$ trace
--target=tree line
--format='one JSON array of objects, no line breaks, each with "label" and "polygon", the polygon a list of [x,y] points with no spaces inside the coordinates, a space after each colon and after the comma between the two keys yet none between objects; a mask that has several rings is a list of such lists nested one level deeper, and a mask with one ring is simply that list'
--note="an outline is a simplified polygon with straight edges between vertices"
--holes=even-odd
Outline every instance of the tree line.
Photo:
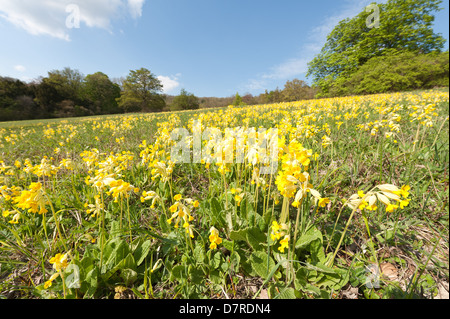
[{"label": "tree line", "polygon": [[[182,88],[177,96],[163,94],[163,87],[161,81],[146,68],[131,70],[127,78],[110,79],[105,73],[99,72],[85,76],[79,71],[67,67],[62,70],[55,70],[48,72],[48,77],[43,77],[29,83],[6,77],[0,77],[0,121],[69,117],[138,112],[156,112],[194,109],[210,107],[222,107],[237,103],[235,96],[219,98],[215,97],[206,97],[200,98]],[[255,97],[247,92],[239,101],[239,105],[261,104],[310,98],[314,97],[314,90],[300,80],[295,79],[287,82],[284,89],[267,92]]]}]

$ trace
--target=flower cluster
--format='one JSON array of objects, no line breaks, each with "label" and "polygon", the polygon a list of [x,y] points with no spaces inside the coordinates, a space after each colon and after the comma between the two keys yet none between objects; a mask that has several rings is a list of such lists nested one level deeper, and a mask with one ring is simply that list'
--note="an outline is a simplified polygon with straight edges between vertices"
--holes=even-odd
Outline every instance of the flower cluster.
[{"label": "flower cluster", "polygon": [[50,259],[50,264],[53,264],[53,267],[57,272],[51,276],[49,280],[44,283],[44,288],[46,289],[52,286],[52,282],[57,278],[60,276],[61,272],[67,268],[68,264],[68,254],[63,254],[59,253]]},{"label": "flower cluster", "polygon": [[45,214],[48,210],[44,207],[49,204],[49,202],[41,183],[37,182],[38,183],[31,183],[28,190],[23,190],[18,196],[14,198],[14,202],[16,203],[19,208],[28,210],[28,212],[34,213]]},{"label": "flower cluster", "polygon": [[292,204],[295,208],[299,206],[301,200],[309,193],[314,197],[315,201],[319,203],[319,206],[324,207],[329,202],[329,198],[322,198],[319,192],[315,190],[310,182],[310,176],[307,171],[310,164],[310,158],[312,155],[312,151],[304,148],[296,140],[292,140],[286,148],[285,146],[285,153],[282,157],[282,168],[279,172],[275,182],[281,195],[288,198],[295,198]]},{"label": "flower cluster", "polygon": [[196,208],[199,206],[199,202],[193,200],[189,198],[182,198],[182,194],[177,194],[174,198],[176,201],[169,209],[171,213],[173,213],[171,217],[167,221],[170,225],[175,218],[175,223],[174,227],[177,228],[180,222],[183,222],[183,229],[184,227],[191,238],[194,237],[192,225],[189,222],[193,221],[194,219],[190,213],[192,208]]},{"label": "flower cluster", "polygon": [[392,212],[399,208],[402,209],[408,205],[411,199],[408,199],[410,187],[409,185],[405,185],[400,188],[394,185],[390,184],[383,184],[375,187],[379,191],[372,190],[367,193],[365,193],[361,190],[351,196],[347,205],[352,209],[357,208],[361,210],[376,210],[378,207],[376,202],[380,202],[385,205],[386,212]]},{"label": "flower cluster", "polygon": [[215,249],[218,247],[216,246],[222,243],[222,239],[219,236],[219,232],[215,227],[211,227],[210,230],[209,240],[210,242],[210,249],[214,250]]},{"label": "flower cluster", "polygon": [[284,249],[288,247],[289,240],[289,236],[290,235],[286,234],[288,230],[288,226],[284,223],[280,223],[280,225],[277,221],[273,221],[272,223],[270,236],[273,241],[276,241],[281,240],[279,241],[280,247],[279,245],[278,250],[283,253],[284,253]]}]

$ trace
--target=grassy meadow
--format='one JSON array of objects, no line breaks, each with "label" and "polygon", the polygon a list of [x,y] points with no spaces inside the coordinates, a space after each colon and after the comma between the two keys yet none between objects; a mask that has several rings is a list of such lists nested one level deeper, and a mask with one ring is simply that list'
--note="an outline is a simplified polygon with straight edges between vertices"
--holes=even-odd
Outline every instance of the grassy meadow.
[{"label": "grassy meadow", "polygon": [[[153,299],[194,298],[222,299],[291,298],[313,299],[436,298],[449,279],[449,204],[449,89],[312,100],[275,104],[165,113],[153,113],[0,123],[0,298],[149,298]],[[220,140],[203,136],[199,160],[184,164],[172,160],[174,145],[195,149],[195,138],[188,136],[179,141],[170,138],[176,128],[184,128],[189,132],[214,128],[222,134]],[[274,148],[278,150],[276,168],[263,175],[264,154],[270,154]],[[278,135],[265,143],[255,142],[270,136],[275,131]],[[243,161],[236,161],[238,152],[243,154]],[[230,162],[224,159],[230,154],[236,154]]]}]

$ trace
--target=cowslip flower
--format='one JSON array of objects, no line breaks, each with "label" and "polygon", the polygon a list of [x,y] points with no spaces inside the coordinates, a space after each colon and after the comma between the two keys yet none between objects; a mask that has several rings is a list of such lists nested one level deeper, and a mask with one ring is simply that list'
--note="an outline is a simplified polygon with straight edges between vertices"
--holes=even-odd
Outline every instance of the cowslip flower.
[{"label": "cowslip flower", "polygon": [[240,202],[241,202],[244,196],[244,195],[241,188],[233,188],[229,191],[234,195],[234,199],[235,201],[237,206],[240,206]]},{"label": "cowslip flower", "polygon": [[284,223],[279,224],[277,221],[273,221],[272,224],[271,229],[271,233],[270,235],[272,240],[274,241],[278,240],[283,236],[285,235],[285,232],[288,228],[288,226]]},{"label": "cowslip flower", "polygon": [[328,198],[320,198],[318,202],[319,207],[325,207],[329,202],[330,204],[330,199]]},{"label": "cowslip flower", "polygon": [[68,261],[67,260],[68,256],[67,254],[63,254],[59,253],[57,254],[48,261],[52,264],[53,264],[53,268],[57,271],[60,272],[60,271],[65,269],[68,265]]},{"label": "cowslip flower", "polygon": [[185,198],[183,199],[181,194],[177,194],[173,199],[178,199],[169,209],[170,212],[174,214],[170,217],[167,221],[170,225],[175,218],[175,223],[174,227],[177,228],[180,222],[183,222],[183,227],[190,231],[189,224],[190,221],[194,220],[190,213],[190,206],[194,207],[198,207],[198,201],[195,201],[189,198]]},{"label": "cowslip flower", "polygon": [[170,178],[173,171],[174,165],[173,161],[172,163],[170,160],[167,164],[167,165],[163,162],[158,162],[153,165],[153,169],[151,170],[152,178],[150,179],[154,180],[159,177],[160,177],[162,182],[168,182]]},{"label": "cowslip flower", "polygon": [[91,217],[94,217],[99,215],[100,213],[104,208],[104,204],[103,204],[99,195],[95,195],[94,197],[95,201],[95,204],[90,204],[86,203],[84,207],[88,209],[85,211],[89,214],[92,214]]},{"label": "cowslip flower", "polygon": [[187,235],[188,233],[191,238],[194,238],[193,228],[192,224],[190,224],[187,222],[186,221],[183,225],[183,228],[185,228]]},{"label": "cowslip flower", "polygon": [[133,191],[136,193],[140,190],[132,185],[122,180],[115,180],[111,182],[109,184],[110,188],[111,187],[107,194],[112,196],[114,198],[114,202],[118,202],[119,198],[123,197],[127,198],[129,197],[129,193]]},{"label": "cowslip flower", "polygon": [[289,238],[288,234],[287,236],[286,234],[283,239],[279,241],[280,245],[278,248],[278,250],[282,253],[284,253],[284,249],[287,248],[288,248]]},{"label": "cowslip flower", "polygon": [[213,226],[210,229],[209,242],[210,240],[210,249],[213,250],[217,248],[217,244],[218,245],[222,243],[222,239],[219,237],[219,233],[217,229]]},{"label": "cowslip flower", "polygon": [[46,289],[52,286],[52,282],[57,278],[59,277],[59,272],[58,272],[54,274],[44,283],[44,289]]},{"label": "cowslip flower", "polygon": [[[402,209],[408,205],[410,201],[408,198],[410,189],[409,185],[405,185],[400,188],[392,184],[383,184],[377,186],[366,194],[361,190],[351,196],[347,204],[351,209],[357,208],[361,210],[365,209],[368,210],[376,210],[377,208],[376,202],[380,202],[386,206],[386,212],[392,212],[399,208]],[[378,191],[374,190],[378,188]]]},{"label": "cowslip flower", "polygon": [[17,203],[17,207],[28,210],[28,212],[43,214],[47,213],[46,205],[50,203],[47,199],[41,183],[31,183],[28,190],[22,191],[19,195],[14,198],[14,202]]},{"label": "cowslip flower", "polygon": [[142,203],[148,200],[151,200],[151,208],[154,209],[155,207],[156,202],[161,201],[161,199],[160,197],[156,192],[152,191],[146,192],[148,191],[143,191],[140,199]]}]

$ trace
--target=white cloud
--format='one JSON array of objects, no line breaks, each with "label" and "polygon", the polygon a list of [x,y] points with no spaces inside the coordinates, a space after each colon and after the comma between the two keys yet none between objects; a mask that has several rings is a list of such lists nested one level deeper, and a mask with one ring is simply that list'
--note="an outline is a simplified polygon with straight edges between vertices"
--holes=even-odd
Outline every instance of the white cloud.
[{"label": "white cloud", "polygon": [[0,17],[21,28],[33,35],[48,35],[57,38],[70,41],[69,31],[75,24],[66,22],[74,19],[84,24],[88,27],[102,28],[111,32],[112,27],[111,22],[116,19],[124,16],[126,12],[134,19],[139,18],[142,14],[142,8],[145,0],[48,0],[44,1],[28,0],[1,0],[0,5]]},{"label": "white cloud", "polygon": [[136,19],[137,18],[142,16],[142,10],[145,0],[128,0],[128,5],[131,16]]},{"label": "white cloud", "polygon": [[19,72],[24,72],[26,71],[26,67],[22,65],[18,65],[14,66],[14,69]]},{"label": "white cloud", "polygon": [[178,74],[174,76],[157,76],[157,77],[161,82],[163,86],[163,89],[164,93],[168,93],[173,92],[173,90],[180,86],[178,79],[180,75],[181,74]]}]

